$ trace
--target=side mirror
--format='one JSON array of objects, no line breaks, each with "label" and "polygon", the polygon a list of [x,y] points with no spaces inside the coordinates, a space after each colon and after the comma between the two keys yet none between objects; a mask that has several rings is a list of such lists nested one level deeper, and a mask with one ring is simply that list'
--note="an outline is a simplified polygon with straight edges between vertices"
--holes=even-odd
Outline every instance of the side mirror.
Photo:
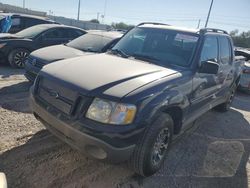
[{"label": "side mirror", "polygon": [[199,73],[213,74],[217,74],[219,69],[219,64],[215,62],[211,61],[205,61],[204,63],[203,61],[199,69]]}]

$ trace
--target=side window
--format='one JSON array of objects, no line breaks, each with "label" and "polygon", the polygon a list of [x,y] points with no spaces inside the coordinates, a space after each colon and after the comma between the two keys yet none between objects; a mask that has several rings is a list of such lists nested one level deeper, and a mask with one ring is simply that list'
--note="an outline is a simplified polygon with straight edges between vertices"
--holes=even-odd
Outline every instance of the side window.
[{"label": "side window", "polygon": [[25,27],[29,27],[40,24],[44,24],[45,22],[42,20],[31,18],[24,18],[25,26]]},{"label": "side window", "polygon": [[69,35],[71,39],[74,39],[79,37],[84,34],[82,31],[78,30],[69,29],[71,30],[69,30],[70,34]]},{"label": "side window", "polygon": [[19,18],[12,18],[12,24],[11,28],[15,30],[16,29],[21,29],[22,25],[21,23],[21,19]]},{"label": "side window", "polygon": [[220,50],[220,59],[222,64],[227,64],[231,63],[231,48],[228,38],[224,36],[220,37],[219,36]]},{"label": "side window", "polygon": [[202,50],[201,55],[200,62],[210,61],[217,62],[218,56],[218,44],[217,37],[213,36],[207,36],[205,39]]},{"label": "side window", "polygon": [[45,39],[60,39],[64,38],[63,35],[64,37],[64,33],[62,29],[54,29],[56,30],[52,30],[45,33],[44,36]]}]

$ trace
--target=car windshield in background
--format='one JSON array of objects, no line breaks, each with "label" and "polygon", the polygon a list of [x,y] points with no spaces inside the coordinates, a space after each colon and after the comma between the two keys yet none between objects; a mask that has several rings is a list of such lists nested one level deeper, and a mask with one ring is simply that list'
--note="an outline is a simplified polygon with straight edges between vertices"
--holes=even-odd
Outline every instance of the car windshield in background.
[{"label": "car windshield in background", "polygon": [[41,33],[48,29],[48,27],[43,25],[35,25],[37,26],[30,27],[21,31],[15,34],[18,36],[24,38],[33,38],[40,34]]},{"label": "car windshield in background", "polygon": [[112,39],[104,36],[95,34],[88,33],[68,43],[67,46],[78,49],[83,51],[94,52],[101,52],[104,47],[109,43],[113,40]]},{"label": "car windshield in background", "polygon": [[128,57],[132,57],[153,63],[162,66],[174,65],[175,66],[188,67],[192,58],[199,38],[199,34],[185,33],[180,31],[160,29],[156,28],[137,27],[133,29],[128,33],[113,47],[112,51],[116,53],[120,53],[124,58],[124,53]]}]

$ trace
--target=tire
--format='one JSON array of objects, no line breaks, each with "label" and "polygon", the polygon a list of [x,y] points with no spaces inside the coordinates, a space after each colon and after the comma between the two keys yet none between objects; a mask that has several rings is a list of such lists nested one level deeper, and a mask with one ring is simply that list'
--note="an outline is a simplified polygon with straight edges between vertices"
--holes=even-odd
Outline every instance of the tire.
[{"label": "tire", "polygon": [[225,112],[229,111],[234,98],[237,87],[238,86],[234,83],[232,87],[231,86],[231,90],[229,96],[228,95],[227,100],[226,102],[219,105],[215,107],[215,110],[221,112]]},{"label": "tire", "polygon": [[[171,144],[173,133],[173,128],[174,124],[172,119],[170,115],[163,113],[161,113],[157,119],[150,125],[145,132],[143,137],[139,142],[136,147],[131,157],[129,162],[129,166],[138,174],[142,176],[148,176],[152,175],[160,169],[163,163]],[[159,141],[162,141],[162,145],[159,144]],[[165,135],[166,137],[162,137],[160,136]],[[165,147],[160,147],[160,146],[164,146]]]},{"label": "tire", "polygon": [[26,49],[20,48],[19,49],[15,49],[11,51],[8,57],[8,60],[10,64],[13,68],[24,68],[25,62],[30,53],[31,52]]}]

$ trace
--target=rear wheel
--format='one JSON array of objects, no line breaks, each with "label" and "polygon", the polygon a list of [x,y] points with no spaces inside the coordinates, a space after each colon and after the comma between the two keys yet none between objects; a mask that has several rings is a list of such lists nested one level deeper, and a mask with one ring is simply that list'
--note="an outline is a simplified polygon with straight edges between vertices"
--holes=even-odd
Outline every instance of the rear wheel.
[{"label": "rear wheel", "polygon": [[231,86],[231,90],[226,102],[219,105],[215,107],[216,110],[221,112],[225,112],[229,111],[230,108],[234,98],[236,91],[237,87],[238,86],[234,83],[232,87]]},{"label": "rear wheel", "polygon": [[28,57],[30,53],[28,50],[24,49],[19,48],[21,49],[16,49],[12,51],[9,55],[8,59],[11,66],[15,68],[23,68],[25,64],[25,62]]},{"label": "rear wheel", "polygon": [[139,142],[135,149],[133,154],[130,160],[130,165],[133,170],[138,174],[144,176],[149,176],[153,174],[158,171],[161,167],[163,163],[169,149],[172,140],[173,130],[173,121],[170,115],[162,113],[146,131],[143,137]]}]

